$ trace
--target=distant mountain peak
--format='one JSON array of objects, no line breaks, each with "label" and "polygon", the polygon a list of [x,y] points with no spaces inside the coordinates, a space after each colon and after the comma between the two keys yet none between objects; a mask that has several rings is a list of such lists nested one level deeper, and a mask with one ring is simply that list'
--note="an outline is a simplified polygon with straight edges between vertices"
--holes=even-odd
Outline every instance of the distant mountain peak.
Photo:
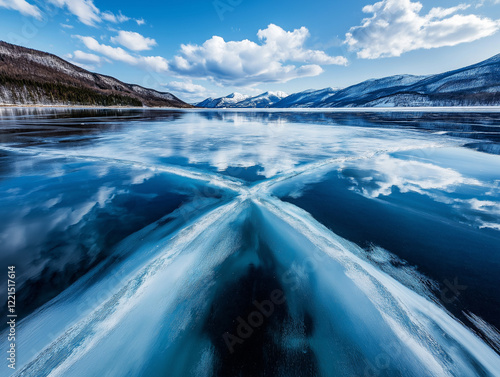
[{"label": "distant mountain peak", "polygon": [[269,91],[255,96],[246,95],[236,92],[232,93],[224,97],[217,98],[215,99],[209,98],[197,104],[198,107],[213,108],[224,108],[228,107],[232,108],[241,107],[247,107],[251,108],[258,107],[269,107],[288,95],[282,91],[272,92]]},{"label": "distant mountain peak", "polygon": [[231,98],[241,100],[245,99],[250,97],[250,96],[242,94],[237,92],[234,92],[225,97],[227,98]]},{"label": "distant mountain peak", "polygon": [[[320,90],[310,89],[289,95],[283,92],[274,92],[270,91],[232,103],[227,102],[222,106],[215,107],[248,108],[315,108],[366,107],[462,106],[480,106],[491,105],[500,106],[500,53],[484,61],[470,66],[436,75],[426,76],[419,76],[407,74],[401,74],[380,78],[375,78],[341,89],[328,87]],[[204,107],[204,101],[197,106]]]},{"label": "distant mountain peak", "polygon": [[269,92],[266,92],[262,95],[275,96],[280,98],[284,98],[288,96],[288,94],[282,91],[267,91]]}]

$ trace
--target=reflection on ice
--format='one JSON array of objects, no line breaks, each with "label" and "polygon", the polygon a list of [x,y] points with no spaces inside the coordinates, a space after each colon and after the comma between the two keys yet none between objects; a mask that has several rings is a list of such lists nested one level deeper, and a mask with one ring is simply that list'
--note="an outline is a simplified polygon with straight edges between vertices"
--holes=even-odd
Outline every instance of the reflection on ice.
[{"label": "reflection on ice", "polygon": [[[447,115],[453,124],[441,115],[405,113],[397,114],[178,112],[118,110],[33,110],[0,110],[2,144],[0,148],[0,239],[5,251],[0,257],[1,263],[19,266],[20,301],[26,309],[18,326],[19,368],[15,376],[246,376],[462,376],[499,376],[498,333],[493,323],[498,297],[496,293],[500,216],[498,157],[463,148],[471,135],[495,144],[496,117],[486,114]],[[278,289],[286,299],[257,325],[241,333],[241,324]],[[440,288],[454,273],[470,292],[457,292],[449,303]],[[228,348],[227,334],[233,334],[233,344]],[[463,324],[477,328],[477,335]]]},{"label": "reflection on ice", "polygon": [[359,188],[363,194],[374,198],[378,197],[382,195],[386,196],[390,195],[393,189],[398,189],[401,193],[412,192],[424,194],[432,190],[440,190],[448,192],[452,192],[457,186],[462,185],[482,186],[480,181],[470,178],[466,178],[453,169],[445,168],[426,162],[412,161],[395,158],[389,155],[384,155],[375,158],[370,161],[360,161],[356,163],[356,169],[360,174],[349,170],[349,168],[344,168],[343,175],[350,178]]},{"label": "reflection on ice", "polygon": [[0,241],[2,245],[1,265],[16,265],[19,271],[18,276],[19,292],[17,298],[22,314],[29,312],[53,297],[75,281],[101,261],[113,255],[112,246],[122,239],[180,207],[199,206],[199,210],[209,203],[200,204],[205,200],[219,201],[227,193],[218,186],[191,180],[180,174],[169,174],[158,169],[154,171],[137,166],[124,166],[98,161],[91,163],[87,161],[60,159],[38,159],[31,156],[16,157],[12,173],[4,175],[0,189]]},{"label": "reflection on ice", "polygon": [[[294,359],[305,352],[306,356],[299,367],[310,371],[301,375],[335,376],[339,374],[358,375],[369,372],[409,376],[438,375],[442,376],[473,375],[484,372],[494,375],[500,368],[500,357],[476,336],[430,299],[418,294],[420,282],[414,281],[414,290],[410,290],[368,262],[359,247],[336,236],[297,208],[272,198],[256,197],[254,202],[237,200],[219,207],[173,236],[168,243],[163,243],[149,252],[150,258],[123,280],[112,296],[64,332],[59,322],[50,329],[59,335],[17,374],[35,376],[71,376],[136,374],[182,376],[194,374],[196,370],[218,375],[234,375],[229,367],[231,356],[244,362],[251,357],[262,368],[278,376],[290,375],[294,369],[275,360],[260,360],[259,348],[245,348],[257,340],[251,336],[236,345],[234,352],[220,346],[225,329],[231,330],[233,319],[229,317],[217,326],[212,316],[223,318],[228,313],[218,313],[217,291],[229,284],[236,284],[248,271],[260,269],[263,280],[276,275],[275,283],[286,294],[285,322],[276,327],[271,314],[261,337],[264,347],[274,344],[267,352],[277,352],[285,358]],[[53,319],[61,315],[61,305],[72,308],[63,301],[53,303],[40,316]],[[26,321],[21,332],[48,331],[37,325],[39,320],[36,315]],[[242,299],[262,301],[266,296],[251,296]],[[245,316],[243,307],[235,315]],[[222,331],[213,333],[212,326]],[[122,339],[134,339],[124,343]],[[251,280],[245,284],[256,284]]]},{"label": "reflection on ice", "polygon": [[333,124],[325,125],[310,123],[289,123],[280,118],[264,122],[251,116],[240,114],[226,114],[221,122],[215,122],[196,113],[187,113],[177,122],[170,124],[160,121],[140,122],[104,135],[91,144],[81,142],[80,135],[77,143],[68,142],[63,144],[56,139],[46,139],[38,148],[47,149],[56,149],[70,155],[126,160],[150,164],[185,164],[224,173],[230,168],[241,169],[226,174],[245,178],[245,169],[257,167],[260,178],[269,178],[290,170],[300,165],[327,158],[365,155],[381,150],[391,151],[448,145],[460,145],[464,142],[444,136],[429,139],[428,135],[410,130],[406,131],[374,127],[366,128]]},{"label": "reflection on ice", "polygon": [[[381,155],[369,160],[362,160],[341,164],[338,169],[342,177],[349,180],[352,184],[350,188],[368,197],[375,198],[390,196],[393,192],[406,193],[412,192],[427,196],[438,202],[449,205],[457,210],[457,215],[462,216],[464,221],[480,228],[500,229],[500,192],[495,173],[496,166],[494,160],[482,161],[482,169],[478,171],[472,171],[466,166],[469,156],[475,153],[468,151],[464,156],[455,158],[453,166],[449,166],[446,160],[442,160],[443,153],[449,149],[443,148],[430,163],[430,158],[433,152],[409,153],[398,153],[387,155]],[[451,149],[449,153],[454,154],[456,150]],[[464,166],[459,166],[462,159]]]}]

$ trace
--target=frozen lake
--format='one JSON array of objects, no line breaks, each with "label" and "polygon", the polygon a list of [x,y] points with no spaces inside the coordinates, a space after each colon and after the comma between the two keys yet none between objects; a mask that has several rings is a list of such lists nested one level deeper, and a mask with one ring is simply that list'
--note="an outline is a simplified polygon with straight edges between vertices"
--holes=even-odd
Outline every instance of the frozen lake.
[{"label": "frozen lake", "polygon": [[18,322],[18,376],[500,376],[500,169],[500,112],[345,112],[108,110],[44,109],[0,109],[0,265],[16,265]]}]

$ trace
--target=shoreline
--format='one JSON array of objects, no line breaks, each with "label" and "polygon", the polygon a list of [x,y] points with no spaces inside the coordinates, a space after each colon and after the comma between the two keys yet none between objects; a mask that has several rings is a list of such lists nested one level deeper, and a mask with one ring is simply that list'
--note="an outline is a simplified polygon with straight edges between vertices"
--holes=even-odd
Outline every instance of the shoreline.
[{"label": "shoreline", "polygon": [[101,106],[79,105],[22,105],[0,104],[0,109],[6,109],[4,108],[13,109],[17,108],[22,109],[29,108],[52,109],[111,109],[142,110],[159,109],[163,110],[168,109],[185,110],[194,108],[188,107],[183,108],[173,107],[141,107],[119,106]]},{"label": "shoreline", "polygon": [[81,105],[77,106],[69,105],[14,105],[0,104],[0,109],[76,109],[89,110],[87,109],[103,110],[111,109],[114,110],[167,110],[189,112],[198,112],[202,111],[211,112],[266,112],[270,113],[285,112],[312,112],[316,113],[327,112],[342,112],[346,113],[365,112],[482,112],[489,112],[500,113],[500,106],[465,106],[431,107],[366,107],[322,108],[188,108],[166,107],[138,107],[116,106],[110,106],[106,107]]}]

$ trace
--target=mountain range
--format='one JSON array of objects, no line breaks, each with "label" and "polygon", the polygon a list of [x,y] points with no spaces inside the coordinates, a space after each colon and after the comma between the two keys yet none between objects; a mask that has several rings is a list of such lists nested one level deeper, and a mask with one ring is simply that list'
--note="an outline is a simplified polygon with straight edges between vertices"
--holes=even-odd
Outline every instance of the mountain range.
[{"label": "mountain range", "polygon": [[277,92],[266,92],[253,97],[237,93],[233,93],[225,97],[217,98],[216,99],[208,98],[196,105],[197,107],[212,108],[225,108],[229,107],[234,108],[268,108],[279,102],[288,96],[286,93],[279,91]]},{"label": "mountain range", "polygon": [[[240,94],[216,99],[209,99],[197,104],[198,107],[257,108],[329,108],[352,107],[406,107],[435,106],[485,106],[500,105],[500,54],[474,65],[440,74],[425,76],[401,75],[369,80],[343,89],[326,88],[319,90],[308,90],[282,97],[279,101],[261,101],[261,97],[269,97],[269,92],[253,97],[247,97]],[[229,97],[234,98],[243,98],[239,101],[226,101]]]},{"label": "mountain range", "polygon": [[[194,106],[204,108],[330,108],[353,107],[400,107],[441,106],[500,106],[500,54],[485,61],[463,68],[439,74],[426,76],[401,75],[369,80],[343,89],[329,88],[318,90],[312,89],[288,95],[283,92],[267,92],[254,96],[233,93],[225,97],[208,98]],[[0,105],[63,105],[169,107],[187,108],[193,106],[184,102],[172,94],[142,87],[138,85],[124,83],[112,77],[88,71],[54,55],[0,41]]]},{"label": "mountain range", "polygon": [[0,41],[0,104],[5,105],[72,105],[105,106],[174,107],[182,108],[193,107],[169,93],[148,89],[138,85],[124,83],[112,77],[90,72],[51,54],[15,45]]}]

